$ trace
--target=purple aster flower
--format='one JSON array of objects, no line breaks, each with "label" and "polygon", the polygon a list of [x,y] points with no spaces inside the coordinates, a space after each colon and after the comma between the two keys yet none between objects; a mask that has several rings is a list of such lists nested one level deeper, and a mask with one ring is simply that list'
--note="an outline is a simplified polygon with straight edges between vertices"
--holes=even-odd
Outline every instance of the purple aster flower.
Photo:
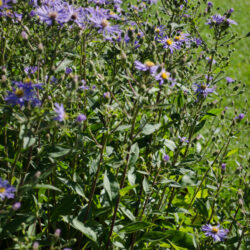
[{"label": "purple aster flower", "polygon": [[213,3],[212,2],[208,2],[207,5],[208,8],[212,8],[213,7]]},{"label": "purple aster flower", "polygon": [[235,82],[235,80],[229,77],[224,78],[226,79],[227,83],[231,83]]},{"label": "purple aster flower", "polygon": [[230,14],[234,12],[234,9],[232,8],[230,8],[228,12]]},{"label": "purple aster flower", "polygon": [[158,66],[156,66],[153,62],[149,61],[146,61],[144,64],[137,60],[133,63],[135,64],[135,68],[142,71],[149,71],[153,76],[156,73]]},{"label": "purple aster flower", "polygon": [[210,85],[208,84],[207,86],[204,82],[203,84],[194,84],[197,88],[196,87],[195,93],[200,96],[200,95],[204,97],[205,99],[209,93],[213,93],[216,87],[215,86],[210,88],[209,87]]},{"label": "purple aster flower", "polygon": [[166,162],[168,162],[170,158],[169,155],[164,155],[163,160]]},{"label": "purple aster flower", "polygon": [[35,73],[37,71],[38,67],[36,66],[27,66],[29,67],[25,67],[24,71],[27,75],[31,75]]},{"label": "purple aster flower", "polygon": [[1,0],[0,3],[0,10],[4,9],[8,9],[12,7],[11,5],[8,5],[12,3],[12,0]]},{"label": "purple aster flower", "polygon": [[65,72],[68,76],[73,70],[72,69],[67,67],[65,70]]},{"label": "purple aster flower", "polygon": [[181,140],[179,141],[183,143],[184,142],[189,143],[189,139],[188,141],[186,137],[182,137],[178,136],[178,138]]},{"label": "purple aster flower", "polygon": [[226,165],[227,164],[223,163],[221,165],[221,170],[224,171],[226,170]]},{"label": "purple aster flower", "polygon": [[90,89],[88,88],[90,87],[86,86],[86,84],[85,80],[81,80],[81,81],[83,85],[79,87],[79,89],[86,90]]},{"label": "purple aster flower", "polygon": [[54,119],[55,120],[56,120],[60,122],[64,121],[67,117],[67,113],[66,115],[63,104],[61,104],[55,103],[55,107],[54,110],[57,114],[56,118],[55,116]]},{"label": "purple aster flower", "polygon": [[237,21],[236,23],[235,21],[231,19],[227,19],[226,21],[228,25],[232,24],[237,25]]},{"label": "purple aster flower", "polygon": [[12,205],[12,209],[15,211],[19,209],[20,209],[21,205],[21,203],[20,202],[16,202]]},{"label": "purple aster flower", "polygon": [[86,120],[86,116],[83,114],[79,114],[76,119],[77,122],[80,123]]},{"label": "purple aster flower", "polygon": [[180,33],[180,34],[174,37],[174,41],[179,44],[180,47],[182,44],[187,44],[185,45],[190,46],[191,41],[190,39],[190,35],[186,33]]},{"label": "purple aster flower", "polygon": [[36,9],[36,14],[43,23],[44,21],[47,25],[51,25],[56,21],[61,24],[68,21],[68,18],[66,14],[66,9],[60,4],[55,4],[50,6],[44,5],[41,6]]},{"label": "purple aster flower", "polygon": [[180,49],[180,47],[179,43],[178,43],[175,41],[171,39],[166,36],[167,37],[165,37],[162,39],[158,41],[163,44],[163,48],[168,49],[169,49],[171,54],[172,54],[174,50],[176,50]]},{"label": "purple aster flower", "polygon": [[223,241],[226,237],[229,231],[229,230],[221,228],[220,229],[220,225],[214,226],[211,225],[211,224],[207,224],[202,227],[202,231],[206,233],[205,234],[206,236],[210,236],[212,237],[214,241]]},{"label": "purple aster flower", "polygon": [[165,28],[163,25],[159,25],[161,26],[156,26],[154,30],[155,34],[156,34],[155,37],[156,40],[159,40],[159,37],[163,37],[164,36]]},{"label": "purple aster flower", "polygon": [[14,192],[16,192],[16,189],[9,184],[7,180],[5,180],[3,181],[0,177],[0,197],[3,201],[4,198],[8,198],[9,199],[14,198]]},{"label": "purple aster flower", "polygon": [[[212,59],[211,55],[210,57],[206,57],[206,60],[210,63]],[[212,64],[218,63],[216,61],[216,60],[213,59]]]},{"label": "purple aster flower", "polygon": [[202,45],[203,41],[199,38],[195,38],[195,42],[197,46],[198,46]]},{"label": "purple aster flower", "polygon": [[235,119],[241,121],[245,116],[246,115],[242,113],[240,114],[238,115],[240,116],[236,116]]},{"label": "purple aster flower", "polygon": [[170,73],[164,70],[163,69],[160,73],[155,76],[155,79],[160,82],[159,83],[161,86],[165,81],[169,80],[170,74]]},{"label": "purple aster flower", "polygon": [[92,25],[96,28],[98,28],[98,32],[103,34],[104,38],[106,35],[115,34],[120,34],[121,32],[118,25],[113,25],[113,27],[107,19],[109,18],[107,13],[106,10],[101,9],[97,8],[98,9],[90,8],[91,7],[87,8],[87,9],[90,15],[87,16]]}]

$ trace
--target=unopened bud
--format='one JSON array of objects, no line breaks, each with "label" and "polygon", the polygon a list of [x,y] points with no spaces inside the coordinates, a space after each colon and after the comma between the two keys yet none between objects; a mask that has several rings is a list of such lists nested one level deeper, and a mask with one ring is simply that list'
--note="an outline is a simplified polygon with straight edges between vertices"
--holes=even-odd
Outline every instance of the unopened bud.
[{"label": "unopened bud", "polygon": [[21,35],[24,40],[28,40],[28,35],[24,30],[23,32],[22,30]]}]

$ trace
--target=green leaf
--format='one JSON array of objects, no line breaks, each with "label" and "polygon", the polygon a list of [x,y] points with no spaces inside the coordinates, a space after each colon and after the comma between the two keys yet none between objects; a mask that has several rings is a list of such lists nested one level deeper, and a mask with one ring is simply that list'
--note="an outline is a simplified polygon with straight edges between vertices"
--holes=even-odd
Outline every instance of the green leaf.
[{"label": "green leaf", "polygon": [[191,235],[185,232],[183,232],[175,230],[168,230],[165,232],[153,231],[144,233],[141,238],[138,239],[138,241],[151,242],[156,242],[164,240],[164,243],[167,239],[171,240],[171,242],[177,246],[189,249],[189,250],[194,249],[193,240]]},{"label": "green leaf", "polygon": [[110,200],[111,201],[115,200],[118,197],[120,188],[118,182],[116,180],[115,176],[110,172],[106,170],[104,174],[103,185],[104,183],[104,188],[108,195]]},{"label": "green leaf", "polygon": [[143,183],[143,189],[145,193],[149,193],[150,191],[149,183],[148,182],[146,177],[144,175],[143,181],[142,185]]},{"label": "green leaf", "polygon": [[72,62],[72,61],[66,58],[61,62],[60,62],[55,66],[57,67],[55,71],[56,73],[60,71],[65,71],[66,67],[68,67]]},{"label": "green leaf", "polygon": [[87,237],[93,241],[97,243],[97,236],[95,231],[90,227],[86,226],[80,221],[75,217],[75,218],[72,216],[62,216],[63,221],[71,225],[72,227],[81,232]]},{"label": "green leaf", "polygon": [[145,229],[153,225],[153,224],[146,222],[138,221],[136,222],[135,222],[128,224],[121,229],[120,232],[132,233],[140,230]]},{"label": "green leaf", "polygon": [[134,165],[135,165],[136,162],[139,156],[139,148],[137,143],[136,143],[132,145],[130,151],[130,153],[128,161],[128,166],[130,167]]},{"label": "green leaf", "polygon": [[196,133],[201,130],[204,126],[206,122],[206,120],[202,120],[199,124],[195,126],[194,133]]},{"label": "green leaf", "polygon": [[227,157],[228,157],[238,152],[238,149],[234,149],[230,151],[229,151],[226,156]]},{"label": "green leaf", "polygon": [[23,140],[23,149],[26,149],[34,145],[36,141],[36,139],[31,137],[24,137]]},{"label": "green leaf", "polygon": [[46,184],[37,184],[32,188],[35,189],[47,189],[61,192],[62,191],[58,188],[53,186],[54,185]]},{"label": "green leaf", "polygon": [[88,200],[84,193],[83,188],[80,184],[72,181],[71,180],[59,177],[57,178],[65,185],[75,192],[79,195],[84,198],[88,201]]},{"label": "green leaf", "polygon": [[53,158],[58,158],[66,155],[72,150],[70,149],[69,149],[57,146],[56,149],[58,150],[57,152],[49,153],[49,156]]},{"label": "green leaf", "polygon": [[174,151],[176,147],[175,143],[173,141],[166,139],[164,141],[164,145],[169,149],[172,151]]},{"label": "green leaf", "polygon": [[132,189],[137,187],[139,185],[137,184],[135,185],[130,186],[132,185],[130,185],[120,190],[120,195],[121,197],[125,195]]},{"label": "green leaf", "polygon": [[145,125],[142,131],[143,134],[145,135],[149,135],[153,133],[158,130],[161,126],[161,124],[159,123],[157,124],[149,124]]}]

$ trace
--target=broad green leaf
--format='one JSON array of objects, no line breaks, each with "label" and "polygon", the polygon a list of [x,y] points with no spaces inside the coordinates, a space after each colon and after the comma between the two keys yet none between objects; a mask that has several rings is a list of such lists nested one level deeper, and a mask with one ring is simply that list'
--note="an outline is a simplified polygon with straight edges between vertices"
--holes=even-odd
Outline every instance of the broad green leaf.
[{"label": "broad green leaf", "polygon": [[153,225],[153,224],[147,222],[137,221],[138,222],[134,222],[126,225],[119,231],[121,232],[132,233],[140,230],[145,229]]},{"label": "broad green leaf", "polygon": [[174,151],[176,147],[175,143],[173,141],[166,139],[164,141],[164,145],[169,149],[172,151]]},{"label": "broad green leaf", "polygon": [[136,185],[128,186],[120,190],[120,195],[121,197],[125,195],[132,189],[137,187],[138,185],[137,183]]},{"label": "broad green leaf", "polygon": [[75,217],[75,218],[72,216],[62,216],[63,221],[69,224],[77,230],[81,232],[87,237],[93,241],[97,243],[97,236],[95,231],[90,227],[86,226],[80,221]]},{"label": "broad green leaf", "polygon": [[33,189],[47,189],[61,192],[62,191],[58,188],[52,185],[48,184],[35,184],[37,185],[33,186]]},{"label": "broad green leaf", "polygon": [[60,71],[65,71],[66,67],[68,67],[72,62],[72,61],[66,58],[62,61],[60,62],[55,66],[57,67],[55,71],[56,73]]},{"label": "broad green leaf", "polygon": [[34,145],[36,141],[36,139],[32,137],[24,137],[23,140],[23,149],[26,149]]},{"label": "broad green leaf", "polygon": [[143,182],[143,189],[145,193],[149,193],[150,189],[149,184],[146,177],[144,175]]},{"label": "broad green leaf", "polygon": [[158,130],[161,126],[161,124],[159,123],[157,124],[149,124],[145,125],[142,131],[143,134],[145,135],[149,135],[153,133]]},{"label": "broad green leaf", "polygon": [[110,172],[106,170],[104,174],[103,185],[104,183],[104,188],[108,195],[110,200],[111,201],[115,200],[118,197],[120,188],[118,182],[116,180],[115,176]]},{"label": "broad green leaf", "polygon": [[230,151],[229,151],[226,156],[227,157],[228,157],[238,152],[238,149],[234,149]]},{"label": "broad green leaf", "polygon": [[130,153],[128,161],[128,166],[130,167],[134,165],[135,165],[136,162],[139,156],[139,148],[137,143],[136,143],[132,145],[130,151]]},{"label": "broad green leaf", "polygon": [[71,189],[79,195],[83,197],[87,200],[88,200],[84,193],[83,188],[80,184],[72,181],[71,180],[59,177],[57,178],[65,185]]},{"label": "broad green leaf", "polygon": [[58,152],[55,152],[49,153],[49,156],[53,158],[57,158],[67,155],[71,150],[72,149],[63,148],[58,146],[56,147],[57,151]]}]

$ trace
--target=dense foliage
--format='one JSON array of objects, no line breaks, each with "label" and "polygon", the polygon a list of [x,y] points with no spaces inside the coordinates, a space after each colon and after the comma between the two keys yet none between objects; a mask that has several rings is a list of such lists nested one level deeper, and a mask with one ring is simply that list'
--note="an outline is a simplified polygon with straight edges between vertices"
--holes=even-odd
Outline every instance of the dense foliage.
[{"label": "dense foliage", "polygon": [[229,65],[234,43],[243,38],[230,31],[237,22],[231,19],[233,8],[221,14],[211,2],[192,0],[150,0],[138,1],[137,5],[131,1],[111,0],[68,1],[58,0],[34,0],[28,1],[0,0],[1,51],[0,60],[1,87],[0,98],[0,167],[0,249],[247,249],[248,241],[249,190],[247,148],[238,139],[241,131],[245,130],[248,122],[245,116],[246,110],[236,110],[233,102],[227,101],[244,92],[245,84],[224,74],[225,68]]}]

